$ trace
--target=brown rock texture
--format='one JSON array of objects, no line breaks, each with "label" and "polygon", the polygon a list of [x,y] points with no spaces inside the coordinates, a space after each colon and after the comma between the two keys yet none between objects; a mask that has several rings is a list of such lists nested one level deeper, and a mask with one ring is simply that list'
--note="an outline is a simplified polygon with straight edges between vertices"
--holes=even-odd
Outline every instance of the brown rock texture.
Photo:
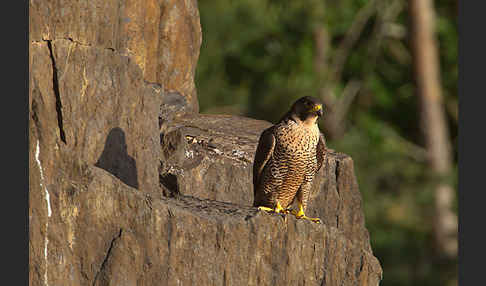
[{"label": "brown rock texture", "polygon": [[352,159],[343,154],[330,152],[314,186],[309,214],[321,217],[323,225],[259,212],[252,206],[251,169],[258,136],[270,123],[243,117],[199,114],[193,78],[202,37],[196,0],[139,1],[51,1],[31,0],[29,7],[29,285],[377,285],[381,278],[381,267],[372,253],[364,221],[361,198],[354,174]]},{"label": "brown rock texture", "polygon": [[38,242],[47,250],[47,256],[34,254],[35,260],[31,262],[31,285],[66,285],[377,285],[380,279],[381,269],[378,262],[369,250],[363,249],[359,244],[348,239],[339,229],[325,224],[319,225],[289,217],[286,222],[278,215],[272,215],[261,212],[252,207],[182,196],[176,199],[163,197],[158,198],[136,191],[102,169],[93,166],[79,171],[68,186],[50,196],[51,217],[46,217],[46,210],[39,209],[36,219],[42,221],[39,236],[48,235]]},{"label": "brown rock texture", "polygon": [[[162,151],[161,156],[160,179],[168,196],[175,196],[179,194],[249,206],[253,204],[252,166],[255,152],[261,132],[272,124],[266,121],[256,120],[240,116],[195,114],[174,120],[161,136]],[[371,251],[368,232],[365,228],[361,197],[354,173],[353,159],[344,154],[329,149],[323,166],[315,178],[311,192],[310,202],[306,213],[312,217],[320,217],[326,225],[338,228],[346,237],[367,250]]]},{"label": "brown rock texture", "polygon": [[178,193],[185,195],[225,202],[230,202],[248,206],[252,205],[253,199],[252,167],[254,154],[260,133],[266,127],[270,126],[269,122],[239,116],[217,115],[205,115],[201,114],[182,117],[175,120],[169,124],[165,132],[161,133],[161,143],[162,147],[160,172],[161,183],[172,197]]},{"label": "brown rock texture", "polygon": [[[69,79],[70,74],[77,74],[76,82],[83,83],[84,67],[81,63],[73,61],[69,56],[78,54],[77,49],[85,50],[89,55],[83,55],[79,60],[89,64],[93,59],[100,64],[99,72],[109,73],[100,67],[110,63],[99,62],[109,56],[98,54],[103,50],[114,53],[113,58],[121,57],[138,68],[142,82],[159,84],[166,91],[179,93],[185,96],[193,111],[197,112],[198,106],[194,80],[194,75],[202,38],[197,0],[108,0],[80,1],[58,0],[31,0],[29,4],[29,37],[32,47],[35,42],[41,46],[49,42],[63,39],[70,41],[62,46],[67,50],[53,55],[61,75],[65,72]],[[93,75],[86,71],[88,85],[93,83]],[[30,50],[31,57],[37,57],[37,50]],[[93,50],[99,50],[93,56]]]}]

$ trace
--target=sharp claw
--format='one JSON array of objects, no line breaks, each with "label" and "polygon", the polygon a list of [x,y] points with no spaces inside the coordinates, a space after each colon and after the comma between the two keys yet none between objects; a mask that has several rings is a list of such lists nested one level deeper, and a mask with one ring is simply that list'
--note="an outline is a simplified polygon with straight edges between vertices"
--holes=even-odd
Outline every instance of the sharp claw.
[{"label": "sharp claw", "polygon": [[305,217],[305,219],[309,220],[315,223],[320,224],[322,223],[320,219],[318,218],[313,218]]},{"label": "sharp claw", "polygon": [[323,222],[318,218],[311,218],[311,221],[318,224],[321,224]]}]

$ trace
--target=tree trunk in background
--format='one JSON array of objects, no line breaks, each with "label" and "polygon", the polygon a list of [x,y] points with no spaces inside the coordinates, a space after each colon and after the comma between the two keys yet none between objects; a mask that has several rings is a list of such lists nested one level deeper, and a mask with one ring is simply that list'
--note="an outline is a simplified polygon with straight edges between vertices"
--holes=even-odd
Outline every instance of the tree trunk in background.
[{"label": "tree trunk in background", "polygon": [[421,111],[421,122],[430,166],[432,170],[440,179],[435,191],[434,208],[434,234],[437,245],[441,253],[451,257],[457,257],[457,215],[453,212],[452,207],[455,191],[450,185],[444,182],[444,177],[451,175],[452,171],[451,150],[441,91],[437,46],[435,36],[434,9],[432,0],[409,0],[409,7],[411,26],[411,37],[414,65],[414,73]]}]

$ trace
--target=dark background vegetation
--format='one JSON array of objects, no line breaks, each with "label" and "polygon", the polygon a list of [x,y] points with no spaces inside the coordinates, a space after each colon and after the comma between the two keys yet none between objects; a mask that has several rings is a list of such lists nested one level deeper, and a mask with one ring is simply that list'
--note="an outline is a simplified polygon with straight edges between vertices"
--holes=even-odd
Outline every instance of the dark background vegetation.
[{"label": "dark background vegetation", "polygon": [[[420,10],[433,16],[432,33],[438,60],[432,67],[439,71],[439,81],[435,82],[420,73],[425,61],[417,61],[417,53],[430,52],[420,39],[414,39],[420,29],[429,29],[418,22],[414,30],[412,25],[418,16],[411,7],[414,0],[316,0],[302,1],[256,0],[198,0],[203,34],[203,40],[196,75],[196,82],[201,113],[236,114],[276,122],[296,98],[306,95],[318,97],[325,101],[326,111],[319,126],[328,140],[329,147],[349,155],[353,158],[364,205],[366,222],[375,256],[380,260],[384,273],[382,285],[457,285],[457,253],[442,246],[441,218],[453,224],[457,212],[457,131],[458,127],[457,0],[433,0],[429,8]],[[432,103],[439,111],[439,122],[444,120],[446,131],[440,146],[450,146],[446,171],[436,171],[433,156],[433,143],[427,143],[426,137],[439,127],[427,120],[428,107],[419,103],[429,95],[420,89],[417,83],[423,76],[425,83],[438,88],[440,100]],[[452,191],[452,201],[444,206],[437,205],[441,183]]]}]

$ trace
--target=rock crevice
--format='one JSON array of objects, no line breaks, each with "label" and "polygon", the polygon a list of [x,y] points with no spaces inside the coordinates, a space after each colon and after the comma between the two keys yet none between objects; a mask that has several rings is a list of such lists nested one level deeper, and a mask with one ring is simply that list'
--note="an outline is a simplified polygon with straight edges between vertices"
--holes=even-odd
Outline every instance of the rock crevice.
[{"label": "rock crevice", "polygon": [[113,247],[116,240],[120,239],[123,229],[120,229],[119,233],[112,239],[109,247],[106,253],[106,255],[101,264],[100,268],[96,274],[95,275],[93,281],[93,286],[95,286],[99,276],[103,271],[105,269],[107,261],[109,258]]},{"label": "rock crevice", "polygon": [[53,53],[52,45],[50,40],[44,40],[47,42],[47,46],[49,50],[50,60],[51,58],[52,73],[53,77],[52,78],[53,92],[55,96],[55,103],[56,108],[58,125],[60,136],[61,141],[65,143],[66,145],[65,131],[64,133],[63,123],[62,106],[60,94],[59,90],[58,73],[55,60]]}]

